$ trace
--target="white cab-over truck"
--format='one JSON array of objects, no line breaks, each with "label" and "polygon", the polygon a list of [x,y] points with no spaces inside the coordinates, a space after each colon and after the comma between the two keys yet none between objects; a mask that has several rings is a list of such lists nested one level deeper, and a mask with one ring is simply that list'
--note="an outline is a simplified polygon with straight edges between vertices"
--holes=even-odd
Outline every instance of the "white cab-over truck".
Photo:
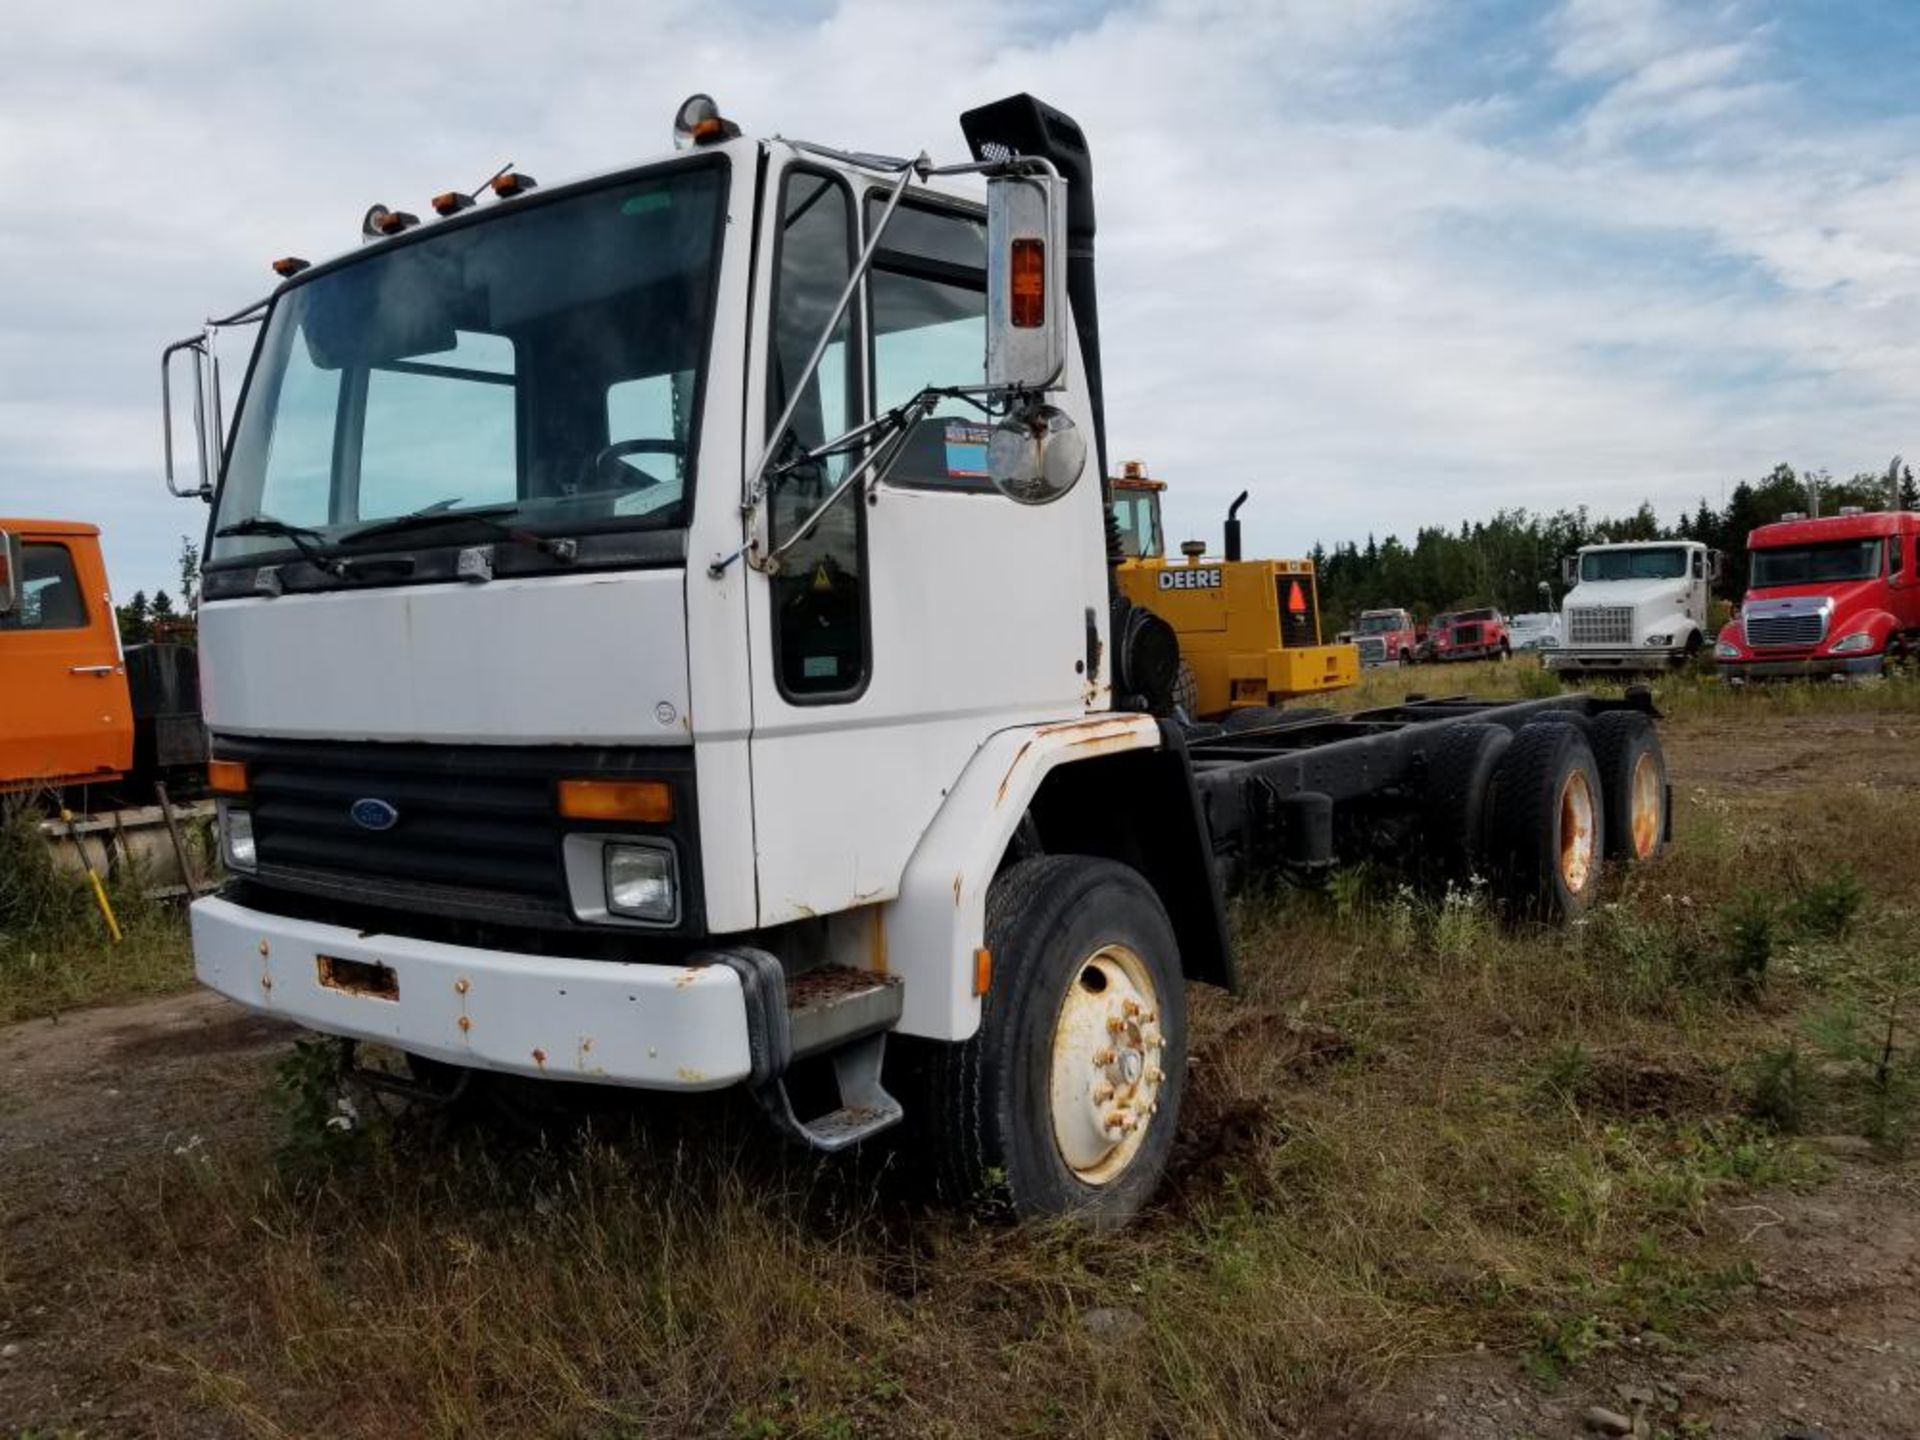
[{"label": "white cab-over truck", "polygon": [[1562,600],[1560,642],[1541,651],[1546,668],[1567,675],[1657,673],[1693,662],[1708,639],[1712,582],[1720,575],[1720,553],[1692,540],[1589,545],[1562,562],[1563,582],[1570,587]]},{"label": "white cab-over truck", "polygon": [[[1223,895],[1262,870],[1309,878],[1352,856],[1416,857],[1430,874],[1487,874],[1514,909],[1564,917],[1589,904],[1604,856],[1647,858],[1667,836],[1665,771],[1646,702],[1567,697],[1500,707],[1442,699],[1228,734],[1177,715],[1178,637],[1117,593],[1103,484],[1105,466],[1090,156],[1077,125],[1021,95],[962,117],[973,159],[949,167],[743,135],[702,96],[682,107],[676,153],[563,186],[503,173],[485,197],[437,196],[433,221],[375,206],[358,249],[314,266],[289,256],[269,298],[169,348],[162,370],[190,362],[193,388],[166,386],[169,486],[210,502],[200,646],[229,883],[192,909],[197,974],[215,990],[318,1031],[404,1052],[423,1098],[505,1075],[679,1092],[748,1085],[782,1133],[833,1150],[918,1111],[917,1139],[960,1195],[995,1189],[1019,1212],[1123,1220],[1151,1194],[1171,1146],[1187,1070],[1186,982],[1235,983]],[[230,430],[224,426],[216,342],[232,326],[258,327]],[[198,433],[199,482],[173,472],[174,397]]]}]

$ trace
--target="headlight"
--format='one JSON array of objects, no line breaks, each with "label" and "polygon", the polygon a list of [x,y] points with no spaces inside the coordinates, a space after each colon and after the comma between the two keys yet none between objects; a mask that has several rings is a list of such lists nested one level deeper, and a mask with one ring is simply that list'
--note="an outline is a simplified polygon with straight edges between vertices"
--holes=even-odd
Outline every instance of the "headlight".
[{"label": "headlight", "polygon": [[659,847],[609,842],[604,851],[604,864],[607,910],[615,915],[670,924],[677,917],[677,888],[673,852]]},{"label": "headlight", "polygon": [[1725,640],[1716,641],[1714,654],[1717,659],[1738,659],[1742,655],[1739,647]]},{"label": "headlight", "polygon": [[229,869],[240,872],[253,873],[257,867],[256,847],[250,810],[234,807],[222,802],[217,810],[224,862]]},{"label": "headlight", "polygon": [[1832,654],[1851,654],[1869,651],[1874,648],[1874,640],[1868,632],[1854,632],[1840,638],[1829,647]]},{"label": "headlight", "polygon": [[1673,637],[1670,631],[1649,635],[1643,643],[1648,647],[1666,647],[1672,645]]}]

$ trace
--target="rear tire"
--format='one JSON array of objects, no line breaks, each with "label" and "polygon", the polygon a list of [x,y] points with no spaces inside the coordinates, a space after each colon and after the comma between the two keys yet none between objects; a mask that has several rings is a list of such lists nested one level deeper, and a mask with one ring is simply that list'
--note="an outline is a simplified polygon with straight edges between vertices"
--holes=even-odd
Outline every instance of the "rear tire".
[{"label": "rear tire", "polygon": [[1655,858],[1667,847],[1670,795],[1663,749],[1653,723],[1640,711],[1607,711],[1593,718],[1588,733],[1604,795],[1606,855],[1634,864]]},{"label": "rear tire", "polygon": [[1124,1224],[1146,1204],[1164,1173],[1175,1135],[1186,1076],[1187,1021],[1184,985],[1173,929],[1158,898],[1139,873],[1117,863],[1087,856],[1057,855],[1022,861],[1002,872],[988,893],[985,941],[993,956],[993,974],[978,1030],[968,1042],[933,1048],[923,1070],[927,1131],[946,1188],[958,1198],[1000,1204],[1022,1219],[1067,1215],[1105,1229]]},{"label": "rear tire", "polygon": [[1520,728],[1496,769],[1487,799],[1488,846],[1495,884],[1515,915],[1557,923],[1569,922],[1589,909],[1597,892],[1605,846],[1604,793],[1594,755],[1581,728],[1563,724],[1533,724]]},{"label": "rear tire", "polygon": [[1435,871],[1444,878],[1464,881],[1486,873],[1486,801],[1494,772],[1512,742],[1512,732],[1499,725],[1467,722],[1446,726],[1429,752],[1423,802],[1422,830],[1425,852]]}]

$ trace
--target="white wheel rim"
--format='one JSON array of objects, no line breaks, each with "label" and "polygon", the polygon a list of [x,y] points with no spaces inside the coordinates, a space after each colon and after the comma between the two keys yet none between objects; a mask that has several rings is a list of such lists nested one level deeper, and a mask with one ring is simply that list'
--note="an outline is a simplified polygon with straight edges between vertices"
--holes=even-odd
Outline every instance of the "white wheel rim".
[{"label": "white wheel rim", "polygon": [[1139,955],[1128,947],[1116,944],[1102,947],[1083,962],[1070,981],[1056,1021],[1050,1060],[1050,1107],[1055,1143],[1064,1162],[1082,1182],[1103,1185],[1122,1173],[1141,1150],[1156,1115],[1165,1078],[1162,1069],[1163,1044],[1158,997],[1149,970]]},{"label": "white wheel rim", "polygon": [[1561,876],[1568,890],[1577,895],[1585,890],[1593,873],[1595,850],[1595,810],[1592,790],[1584,770],[1576,769],[1566,777],[1559,798],[1560,835],[1559,840]]}]

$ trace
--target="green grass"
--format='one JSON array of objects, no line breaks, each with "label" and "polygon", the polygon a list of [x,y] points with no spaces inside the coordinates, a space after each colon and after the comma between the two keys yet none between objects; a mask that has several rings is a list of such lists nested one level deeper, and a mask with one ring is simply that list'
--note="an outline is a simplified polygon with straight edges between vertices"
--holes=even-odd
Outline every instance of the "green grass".
[{"label": "green grass", "polygon": [[38,831],[39,814],[17,803],[0,806],[0,1025],[64,1010],[177,990],[192,982],[192,969],[184,913],[179,902],[147,900],[140,877],[129,875],[107,882],[107,899],[124,938],[113,941],[97,900],[70,848],[63,853],[49,849]]}]

